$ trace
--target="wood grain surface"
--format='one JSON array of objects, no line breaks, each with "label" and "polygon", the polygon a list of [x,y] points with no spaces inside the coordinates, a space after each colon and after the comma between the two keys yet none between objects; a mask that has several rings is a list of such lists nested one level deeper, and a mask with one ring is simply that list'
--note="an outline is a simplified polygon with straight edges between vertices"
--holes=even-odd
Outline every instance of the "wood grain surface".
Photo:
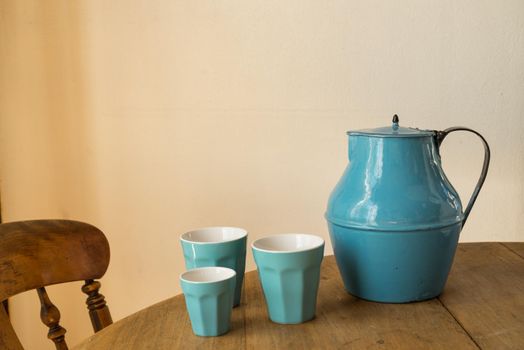
[{"label": "wood grain surface", "polygon": [[471,244],[460,244],[451,274],[444,292],[439,298],[423,302],[404,304],[386,304],[364,301],[345,293],[333,256],[325,257],[322,268],[316,319],[299,325],[279,325],[269,321],[263,296],[256,271],[246,274],[241,306],[233,310],[231,332],[219,337],[198,337],[192,333],[183,295],[179,295],[145,309],[109,326],[81,343],[76,349],[304,349],[465,349],[524,349],[524,258],[502,243],[475,243]]},{"label": "wood grain surface", "polygon": [[25,291],[59,283],[101,278],[106,271],[109,264],[110,254],[109,245],[105,236],[98,228],[85,223],[67,220],[33,220],[0,224],[0,300],[4,300],[9,297]]},{"label": "wood grain surface", "polygon": [[480,243],[474,244],[460,245],[454,262],[453,271],[449,278],[445,292],[440,296],[440,300],[450,312],[462,325],[479,347],[485,349],[524,349],[524,259],[510,250],[503,244]]},{"label": "wood grain surface", "polygon": [[517,254],[523,258],[524,258],[524,242],[514,242],[508,243],[510,242],[506,242],[504,243],[500,243]]}]

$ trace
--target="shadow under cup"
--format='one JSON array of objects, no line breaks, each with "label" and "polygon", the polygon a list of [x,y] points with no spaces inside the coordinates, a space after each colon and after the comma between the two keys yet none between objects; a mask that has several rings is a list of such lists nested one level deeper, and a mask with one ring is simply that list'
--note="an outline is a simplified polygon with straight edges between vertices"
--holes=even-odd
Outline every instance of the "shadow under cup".
[{"label": "shadow under cup", "polygon": [[247,231],[241,228],[231,227],[209,227],[186,232],[180,236],[181,243],[185,260],[185,265],[188,270],[196,268],[216,266],[221,267],[226,267],[235,270],[236,274],[236,281],[234,297],[234,306],[240,305],[242,285],[244,277],[246,253]]},{"label": "shadow under cup", "polygon": [[318,236],[306,234],[283,234],[262,238],[252,243],[252,248],[267,306],[269,317],[273,322],[287,324],[301,323],[313,319],[315,315],[317,295],[320,277],[320,268],[324,250],[324,240]]}]

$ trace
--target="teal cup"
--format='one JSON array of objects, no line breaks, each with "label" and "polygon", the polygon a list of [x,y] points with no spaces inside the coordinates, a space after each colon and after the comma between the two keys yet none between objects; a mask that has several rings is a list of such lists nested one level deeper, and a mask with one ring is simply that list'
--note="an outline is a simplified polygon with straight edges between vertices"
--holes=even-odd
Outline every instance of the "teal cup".
[{"label": "teal cup", "polygon": [[208,227],[186,232],[180,236],[181,243],[185,260],[185,265],[188,270],[196,268],[213,266],[226,267],[235,270],[236,274],[236,282],[234,294],[234,306],[240,305],[242,285],[244,277],[245,267],[247,235],[247,231],[241,228],[229,227]]},{"label": "teal cup", "polygon": [[228,332],[230,328],[230,322],[233,305],[234,294],[236,278],[236,272],[232,269],[220,267],[204,267],[190,270],[180,275],[180,282],[185,298],[186,305],[191,322],[193,332],[199,336],[216,336],[224,334]]},{"label": "teal cup", "polygon": [[282,234],[262,238],[253,242],[252,249],[267,306],[269,317],[273,322],[285,324],[295,324],[305,322],[314,318],[320,275],[320,268],[324,250],[324,240],[318,236],[306,234]]}]

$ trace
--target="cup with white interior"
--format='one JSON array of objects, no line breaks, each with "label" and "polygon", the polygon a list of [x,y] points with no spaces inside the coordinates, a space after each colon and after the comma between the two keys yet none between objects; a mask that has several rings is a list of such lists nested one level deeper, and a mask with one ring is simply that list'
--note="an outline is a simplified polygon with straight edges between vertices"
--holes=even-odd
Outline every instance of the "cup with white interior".
[{"label": "cup with white interior", "polygon": [[234,300],[234,307],[240,304],[242,286],[244,277],[246,253],[247,233],[245,229],[234,227],[229,227],[217,226],[198,229],[187,232],[180,236],[180,241],[182,246],[186,267],[188,270],[196,268],[213,266],[226,267],[235,270],[237,276],[236,280]]},{"label": "cup with white interior", "polygon": [[259,239],[252,243],[252,248],[270,319],[275,323],[292,324],[301,323],[312,319],[315,315],[316,304],[320,275],[320,267],[324,251],[324,240],[320,237],[315,235],[298,233],[282,234],[269,236]]},{"label": "cup with white interior", "polygon": [[190,270],[185,272],[180,275],[180,283],[185,297],[186,305],[190,318],[193,331],[196,335],[203,336],[217,336],[226,333],[230,327],[230,321],[233,304],[236,276],[236,272],[232,269],[220,267],[205,267]]}]

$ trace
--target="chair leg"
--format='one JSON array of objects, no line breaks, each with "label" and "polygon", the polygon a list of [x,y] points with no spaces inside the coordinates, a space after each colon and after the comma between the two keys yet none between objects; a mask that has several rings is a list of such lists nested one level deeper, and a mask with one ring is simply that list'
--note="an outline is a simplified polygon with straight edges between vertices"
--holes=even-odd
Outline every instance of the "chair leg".
[{"label": "chair leg", "polygon": [[100,282],[92,280],[86,280],[84,285],[82,287],[82,292],[88,295],[86,302],[89,313],[94,331],[97,332],[100,330],[113,323],[109,310],[108,306],[106,304],[105,297],[101,294],[99,294],[99,290],[101,285]]},{"label": "chair leg", "polygon": [[68,349],[67,345],[65,341],[65,337],[66,329],[59,325],[60,313],[58,309],[50,300],[44,287],[36,289],[40,300],[41,306],[40,316],[43,323],[49,328],[48,337],[50,339],[54,342],[57,350],[66,350]]}]

